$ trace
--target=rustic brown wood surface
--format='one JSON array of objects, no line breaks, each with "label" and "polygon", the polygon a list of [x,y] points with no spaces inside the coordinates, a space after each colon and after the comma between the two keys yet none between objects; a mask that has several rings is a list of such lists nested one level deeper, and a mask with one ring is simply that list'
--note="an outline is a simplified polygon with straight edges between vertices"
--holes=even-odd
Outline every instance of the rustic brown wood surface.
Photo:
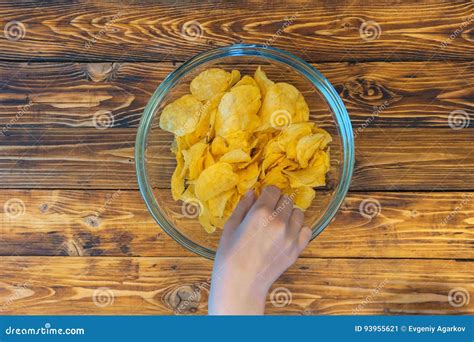
[{"label": "rustic brown wood surface", "polygon": [[[288,4],[249,2],[157,4],[151,1],[127,1],[127,5],[96,2],[65,4],[40,2],[0,3],[0,11],[0,133],[0,314],[205,314],[211,263],[185,250],[164,233],[149,214],[137,189],[133,152],[137,127],[147,100],[166,75],[195,53],[238,42],[266,44],[287,50],[312,63],[330,80],[348,108],[356,134],[356,163],[351,190],[335,220],[305,251],[301,259],[274,284],[291,290],[292,302],[280,308],[267,303],[268,314],[473,314],[474,212],[474,56],[473,1],[428,1],[412,2],[322,1],[299,1]],[[362,215],[359,207],[364,200],[376,200],[381,210],[374,218]],[[163,178],[156,181],[158,188],[168,188],[173,160],[163,160]],[[111,128],[96,130],[93,117],[104,113],[114,120]],[[471,298],[462,305],[452,305],[449,294],[453,289]],[[200,287],[204,287],[195,301],[184,301]],[[452,124],[453,113],[460,113],[465,122]],[[188,223],[190,234],[199,234],[200,227]],[[209,243],[217,243],[217,238],[210,236]]]},{"label": "rustic brown wood surface", "polygon": [[[138,191],[116,190],[0,190],[0,204],[11,198],[17,198],[25,202],[25,214],[14,219],[2,212],[0,219],[9,226],[3,228],[3,237],[0,241],[0,255],[95,256],[148,256],[165,257],[196,256],[185,250],[159,229],[143,204]],[[474,221],[474,192],[449,192],[366,192],[350,194],[330,227],[308,246],[302,257],[413,258],[443,258],[474,259],[473,236],[470,227]],[[368,199],[376,199],[380,203],[381,213],[372,219],[361,216],[359,210],[360,202]],[[197,236],[202,235],[202,228],[193,219],[182,219],[182,224],[190,227],[188,231]],[[180,204],[176,203],[171,209],[180,213]],[[217,238],[211,234],[211,238],[215,243]]]},{"label": "rustic brown wood surface", "polygon": [[[7,125],[23,106],[28,106],[21,114],[21,120],[16,121],[14,127],[94,127],[94,114],[106,112],[113,116],[113,126],[122,128],[137,127],[142,113],[150,97],[164,77],[177,67],[180,63],[33,63],[22,63],[0,62],[1,88],[0,127]],[[313,63],[330,81],[342,98],[350,114],[354,129],[361,128],[376,111],[377,117],[369,127],[388,128],[448,128],[448,116],[452,111],[460,109],[474,112],[473,98],[474,90],[470,82],[474,76],[474,62],[429,61],[409,62],[388,62],[323,63]]]},{"label": "rustic brown wood surface", "polygon": [[[212,262],[201,258],[179,258],[143,257],[139,258],[75,257],[62,258],[54,257],[3,257],[0,262],[2,277],[2,296],[16,298],[9,305],[2,307],[3,313],[58,314],[68,313],[75,314],[169,314],[206,313],[208,285]],[[445,311],[454,314],[472,314],[474,307],[472,303],[454,309],[449,303],[449,291],[453,288],[461,287],[473,292],[473,261],[392,259],[328,259],[312,258],[298,260],[277,282],[273,288],[284,286],[292,293],[291,305],[280,308],[267,304],[268,313],[276,314],[438,314]],[[186,303],[184,299],[188,293],[199,293],[199,302]],[[374,290],[378,290],[374,301],[361,305]],[[94,297],[99,289],[101,296]]]},{"label": "rustic brown wood surface", "polygon": [[[93,128],[16,128],[15,126],[6,132],[6,136],[0,136],[2,147],[0,154],[0,174],[2,178],[1,188],[9,188],[122,189],[137,189],[134,160],[134,148],[136,128],[119,128],[100,130]],[[474,190],[474,154],[472,148],[474,141],[474,135],[471,128],[455,131],[450,128],[367,128],[356,138],[356,164],[351,186],[351,190]],[[158,187],[169,188],[169,180],[175,166],[175,159],[162,156],[160,172],[155,180]],[[170,145],[170,134],[162,132],[154,139],[163,139],[164,148]]]},{"label": "rustic brown wood surface", "polygon": [[[424,2],[370,1],[299,1],[266,3],[257,1],[241,1],[216,5],[214,2],[187,4],[172,2],[160,5],[152,1],[138,1],[128,0],[120,4],[97,2],[63,4],[30,2],[17,6],[15,2],[0,5],[1,26],[13,20],[20,21],[24,26],[25,36],[18,42],[1,40],[0,48],[5,59],[12,60],[83,60],[87,61],[146,60],[150,61],[185,60],[196,53],[218,46],[241,42],[267,44],[301,54],[309,61],[337,61],[402,59],[406,60],[453,59],[473,59],[472,51],[473,33],[470,26],[474,5],[471,1],[445,2],[430,0]],[[361,39],[361,27],[369,30],[375,26],[377,38],[368,42]],[[462,26],[464,31],[456,35],[456,39],[449,39],[450,35]],[[277,33],[284,28],[285,34]]]}]

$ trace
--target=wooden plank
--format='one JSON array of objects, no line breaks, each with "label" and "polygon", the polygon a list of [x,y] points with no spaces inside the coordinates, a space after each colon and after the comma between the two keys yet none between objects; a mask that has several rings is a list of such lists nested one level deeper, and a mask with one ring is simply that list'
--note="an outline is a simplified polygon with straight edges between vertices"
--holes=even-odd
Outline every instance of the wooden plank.
[{"label": "wooden plank", "polygon": [[474,136],[471,129],[458,130],[446,129],[433,130],[427,129],[420,130],[407,128],[402,130],[381,130],[376,133],[365,131],[360,135],[356,142],[356,166],[352,182],[352,189],[364,189],[364,184],[368,184],[367,189],[407,190],[425,190],[434,191],[454,189],[461,190],[474,189],[470,178],[463,175],[468,169],[471,174],[474,166],[474,156],[471,152],[474,140]]},{"label": "wooden plank", "polygon": [[[34,129],[12,128],[6,132],[6,136],[0,136],[0,176],[2,180],[0,188],[105,189],[137,189],[133,155],[136,130],[125,128],[99,130],[90,128],[60,129]],[[471,128],[458,130],[437,128],[431,129],[389,129],[369,128],[362,131],[356,140],[356,164],[351,190],[431,190],[473,190],[474,156],[471,149],[474,139]],[[148,156],[150,163],[155,166],[150,172],[158,188],[168,188],[175,163],[174,159],[169,151],[172,135],[159,131],[148,141],[151,151]],[[333,149],[332,159],[337,159],[337,151]]]},{"label": "wooden plank", "polygon": [[[208,284],[212,263],[201,258],[116,258],[4,257],[0,261],[1,288],[0,295],[2,314],[86,314],[157,314],[190,313],[205,314],[207,310]],[[462,262],[447,260],[335,259],[301,259],[277,281],[273,288],[284,286],[291,295],[289,304],[280,308],[272,305],[270,295],[267,299],[266,312],[273,314],[473,314],[474,303],[459,301],[462,306],[456,307],[449,304],[449,292],[453,290],[466,295],[474,291],[473,262]]]},{"label": "wooden plank", "polygon": [[56,129],[52,130],[46,129],[12,129],[8,131],[6,136],[1,137],[0,160],[0,172],[2,180],[2,187],[13,188],[18,186],[22,188],[104,188],[137,188],[133,156],[134,144],[136,129],[101,130],[88,128],[64,129]]},{"label": "wooden plank", "polygon": [[[216,46],[222,46],[240,42],[266,44],[285,49],[311,61],[372,60],[472,59],[472,21],[473,3],[468,0],[456,2],[440,2],[434,0],[414,3],[386,1],[378,2],[340,0],[316,4],[312,1],[296,1],[283,4],[249,1],[220,4],[210,3],[180,3],[158,4],[152,1],[123,3],[83,2],[72,3],[26,2],[21,4],[5,3],[0,5],[0,27],[15,24],[22,31],[16,34],[12,27],[7,39],[0,39],[1,60],[98,60],[105,61],[132,60],[184,60],[197,53]],[[371,28],[375,31],[374,35],[366,34]],[[256,20],[255,13],[263,13]]]},{"label": "wooden plank", "polygon": [[[147,210],[138,191],[112,190],[90,191],[53,190],[1,190],[0,195],[0,207],[12,210],[0,212],[0,255],[73,256],[195,256],[173,241],[155,222]],[[306,248],[303,257],[341,258],[346,257],[369,258],[441,258],[474,259],[474,236],[472,232],[474,225],[474,193],[350,193],[335,219],[325,231]],[[178,227],[186,227],[185,232],[189,238],[212,248],[218,246],[219,234],[207,235],[199,225],[195,218],[185,218],[180,204],[167,197],[166,201]],[[370,218],[370,204],[380,212],[376,217]],[[10,215],[16,205],[18,216]]]},{"label": "wooden plank", "polygon": [[[0,73],[2,79],[0,83],[0,131],[14,127],[94,127],[94,116],[102,114],[110,116],[113,127],[137,127],[145,106],[156,88],[168,74],[178,66],[171,63],[20,63],[0,62]],[[461,62],[453,63],[425,61],[421,62],[373,62],[349,64],[345,63],[322,63],[314,64],[332,83],[346,105],[355,131],[366,126],[386,128],[415,127],[448,127],[448,115],[455,110],[462,110],[474,117],[473,89],[470,80],[474,79],[474,62]],[[308,96],[312,111],[320,120],[324,115],[324,107],[313,98]],[[238,67],[243,71],[254,72],[254,65]],[[275,75],[273,70],[268,70],[270,77],[281,80],[281,75]],[[283,80],[292,82],[289,76]]]}]

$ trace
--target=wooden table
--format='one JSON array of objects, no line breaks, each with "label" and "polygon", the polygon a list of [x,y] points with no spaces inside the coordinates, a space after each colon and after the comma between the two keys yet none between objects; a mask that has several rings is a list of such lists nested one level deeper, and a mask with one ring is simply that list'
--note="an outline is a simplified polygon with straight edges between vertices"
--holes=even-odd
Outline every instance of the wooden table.
[{"label": "wooden table", "polygon": [[[209,278],[212,263],[185,250],[166,235],[150,217],[137,189],[133,156],[135,133],[144,108],[153,91],[168,73],[197,52],[238,42],[268,44],[292,52],[315,65],[332,82],[348,109],[355,130],[359,129],[356,139],[356,166],[350,193],[333,223],[309,246],[302,257],[274,285],[290,290],[292,302],[280,307],[268,300],[267,313],[279,314],[474,314],[474,106],[473,1],[410,3],[338,0],[320,3],[294,1],[286,5],[273,5],[256,2],[159,5],[149,1],[122,4],[88,3],[64,4],[24,2],[0,5],[0,28],[6,28],[0,40],[0,187],[1,221],[0,260],[0,310],[5,314],[162,314],[207,312],[207,289],[194,291]],[[380,212],[374,217],[360,212],[361,203],[376,203]],[[108,129],[96,129],[96,118],[104,115],[113,121]]]}]

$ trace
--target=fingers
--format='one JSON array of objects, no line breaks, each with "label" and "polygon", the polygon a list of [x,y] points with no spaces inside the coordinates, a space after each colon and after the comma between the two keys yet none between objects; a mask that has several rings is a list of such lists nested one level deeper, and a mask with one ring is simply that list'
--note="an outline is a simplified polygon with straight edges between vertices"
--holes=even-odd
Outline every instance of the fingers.
[{"label": "fingers", "polygon": [[312,235],[312,232],[310,228],[306,226],[300,230],[298,237],[297,244],[296,248],[298,252],[298,255],[301,254],[301,253],[307,245],[311,239]]},{"label": "fingers", "polygon": [[281,221],[287,223],[289,220],[292,213],[293,207],[293,201],[290,197],[286,195],[282,195],[278,201],[276,205],[275,210],[277,213],[277,217],[279,217]]},{"label": "fingers", "polygon": [[224,230],[235,229],[244,219],[247,213],[252,206],[255,202],[256,198],[255,192],[253,190],[249,190],[240,201],[229,218],[224,227]]},{"label": "fingers", "polygon": [[289,225],[288,230],[290,239],[293,241],[293,250],[292,254],[295,260],[296,260],[302,251],[306,246],[310,240],[312,234],[311,230],[307,227],[302,227],[304,220],[304,213],[298,208],[294,208],[290,217],[288,225]]},{"label": "fingers", "polygon": [[224,225],[220,243],[219,248],[226,248],[227,245],[232,239],[233,234],[237,229],[254,203],[255,203],[256,197],[254,190],[249,190],[240,201],[227,221]]},{"label": "fingers", "polygon": [[304,221],[304,215],[302,211],[298,208],[293,208],[295,209],[292,209],[288,224],[289,226],[289,236],[293,239],[297,239],[302,226]]},{"label": "fingers", "polygon": [[264,187],[260,196],[254,205],[270,208],[268,209],[273,210],[277,204],[280,198],[281,192],[279,188],[273,185],[271,186]]}]

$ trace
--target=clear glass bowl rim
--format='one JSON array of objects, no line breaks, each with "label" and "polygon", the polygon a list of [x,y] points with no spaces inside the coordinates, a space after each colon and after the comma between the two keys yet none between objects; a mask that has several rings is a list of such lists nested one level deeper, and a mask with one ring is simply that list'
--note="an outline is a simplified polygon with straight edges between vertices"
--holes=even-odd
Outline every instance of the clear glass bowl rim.
[{"label": "clear glass bowl rim", "polygon": [[338,186],[326,211],[317,223],[312,228],[312,239],[316,237],[328,226],[340,207],[348,191],[354,167],[354,141],[352,127],[348,113],[339,95],[327,79],[317,70],[308,63],[291,53],[275,48],[262,45],[244,44],[238,44],[229,46],[216,48],[197,54],[168,75],[155,91],[144,110],[137,133],[135,147],[135,158],[137,178],[140,192],[150,213],[158,224],[172,238],[186,248],[197,254],[213,260],[216,252],[190,240],[175,228],[164,216],[155,200],[152,189],[146,176],[145,153],[148,135],[156,110],[168,91],[178,83],[182,77],[186,75],[195,68],[207,62],[225,57],[240,56],[260,57],[285,64],[293,68],[308,79],[324,96],[335,117],[343,151],[343,163]]}]

